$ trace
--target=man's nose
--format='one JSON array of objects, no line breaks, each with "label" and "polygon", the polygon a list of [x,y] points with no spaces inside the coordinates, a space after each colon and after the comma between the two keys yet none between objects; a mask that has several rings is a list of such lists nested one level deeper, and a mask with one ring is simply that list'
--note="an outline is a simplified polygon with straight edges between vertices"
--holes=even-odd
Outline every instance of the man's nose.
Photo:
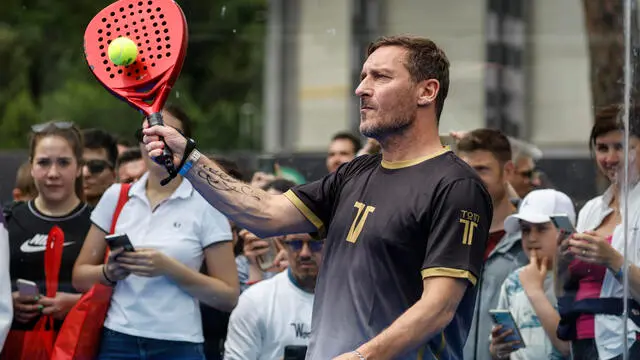
[{"label": "man's nose", "polygon": [[312,254],[312,252],[310,248],[309,243],[305,242],[304,241],[302,248],[301,248],[299,256],[302,257],[306,258],[310,258]]},{"label": "man's nose", "polygon": [[84,178],[91,176],[91,172],[89,171],[88,166],[84,165],[82,167],[82,173],[83,177],[86,177]]}]

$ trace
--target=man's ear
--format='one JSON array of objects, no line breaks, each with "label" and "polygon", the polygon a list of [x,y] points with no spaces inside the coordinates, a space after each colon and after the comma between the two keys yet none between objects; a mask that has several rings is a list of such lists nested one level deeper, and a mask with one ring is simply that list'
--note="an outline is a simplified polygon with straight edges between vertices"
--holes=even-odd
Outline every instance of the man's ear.
[{"label": "man's ear", "polygon": [[515,173],[515,166],[513,162],[514,161],[509,160],[504,164],[503,169],[504,173],[507,178],[507,179],[511,179],[511,178]]},{"label": "man's ear", "polygon": [[439,81],[435,79],[428,79],[419,83],[418,90],[418,106],[423,107],[428,106],[435,102],[440,86]]}]

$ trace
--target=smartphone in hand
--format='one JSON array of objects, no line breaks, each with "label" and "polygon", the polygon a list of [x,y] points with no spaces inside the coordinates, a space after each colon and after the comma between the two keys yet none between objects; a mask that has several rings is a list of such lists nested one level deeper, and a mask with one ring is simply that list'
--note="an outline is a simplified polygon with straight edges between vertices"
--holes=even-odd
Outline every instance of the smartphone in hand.
[{"label": "smartphone in hand", "polygon": [[130,241],[130,240],[126,234],[114,234],[105,236],[105,240],[107,243],[111,251],[120,248],[124,248],[124,251],[135,251],[135,249]]},{"label": "smartphone in hand", "polygon": [[488,311],[495,325],[502,325],[503,332],[504,331],[512,330],[512,334],[506,337],[505,340],[506,342],[519,341],[519,344],[514,347],[515,350],[526,347],[518,327],[512,315],[509,310],[493,309]]},{"label": "smartphone in hand", "polygon": [[25,297],[29,297],[33,298],[40,295],[39,289],[36,283],[32,281],[23,279],[17,279],[16,283],[17,285],[20,296]]},{"label": "smartphone in hand", "polygon": [[556,215],[551,215],[550,218],[555,227],[560,231],[562,231],[565,237],[569,236],[576,232],[575,228],[568,216],[564,214],[560,214]]}]

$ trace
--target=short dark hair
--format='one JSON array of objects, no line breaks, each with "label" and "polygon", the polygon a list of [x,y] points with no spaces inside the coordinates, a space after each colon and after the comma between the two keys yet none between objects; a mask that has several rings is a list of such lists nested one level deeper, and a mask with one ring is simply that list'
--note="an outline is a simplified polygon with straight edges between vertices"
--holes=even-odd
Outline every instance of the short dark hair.
[{"label": "short dark hair", "polygon": [[119,156],[117,162],[116,169],[117,169],[122,165],[124,164],[142,159],[142,155],[140,150],[136,148],[130,148],[132,149],[128,149],[121,154]]},{"label": "short dark hair", "polygon": [[124,147],[129,148],[136,146],[138,144],[133,141],[135,139],[130,139],[129,137],[123,136],[118,135],[117,137],[116,135],[116,144]]},{"label": "short dark hair", "polygon": [[285,193],[296,185],[293,181],[286,179],[282,178],[278,178],[271,181],[262,187],[262,190],[268,191],[266,190],[272,189],[276,190],[282,193]]},{"label": "short dark hair", "polygon": [[512,160],[512,152],[511,145],[507,137],[499,130],[495,129],[482,128],[471,131],[460,140],[456,147],[458,152],[489,151],[502,165]]},{"label": "short dark hair", "polygon": [[237,162],[229,158],[218,155],[207,156],[215,161],[227,174],[237,180],[244,181],[244,174],[240,168]]},{"label": "short dark hair", "polygon": [[93,149],[104,149],[107,155],[107,160],[115,167],[118,155],[117,143],[115,137],[109,133],[101,129],[92,128],[90,129],[83,129],[84,148]]},{"label": "short dark hair", "polygon": [[360,149],[362,148],[362,144],[360,138],[349,132],[343,131],[344,132],[339,132],[333,135],[331,142],[338,140],[346,140],[351,141],[354,149],[354,154],[357,154]]},{"label": "short dark hair", "polygon": [[374,51],[382,47],[391,46],[399,46],[409,51],[405,62],[405,66],[410,74],[413,81],[417,83],[429,79],[436,79],[440,84],[440,88],[437,95],[435,104],[436,110],[436,115],[439,122],[449,87],[449,71],[450,63],[445,53],[436,43],[429,39],[424,37],[407,35],[381,37],[370,44],[367,51],[367,56],[371,55]]},{"label": "short dark hair", "polygon": [[182,126],[182,134],[190,138],[192,137],[193,124],[190,118],[187,114],[182,108],[175,104],[169,103],[164,106],[164,110],[168,112],[180,121]]}]

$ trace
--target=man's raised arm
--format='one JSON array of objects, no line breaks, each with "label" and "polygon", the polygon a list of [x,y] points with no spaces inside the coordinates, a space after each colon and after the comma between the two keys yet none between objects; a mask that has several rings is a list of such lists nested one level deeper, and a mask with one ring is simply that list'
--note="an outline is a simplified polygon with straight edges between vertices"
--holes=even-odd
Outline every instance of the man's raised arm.
[{"label": "man's raised arm", "polygon": [[[288,233],[295,233],[312,232],[318,229],[283,195],[272,195],[241,181],[237,180],[225,173],[223,169],[214,162],[195,150],[188,155],[193,165],[184,176],[205,199],[213,206],[242,227],[261,237],[266,237]],[[166,144],[173,152],[173,160],[176,167],[180,166],[187,144],[187,140],[173,128],[166,126],[155,126],[144,130],[144,142],[150,157],[154,158],[160,156],[165,145],[158,137],[163,137]]]}]

